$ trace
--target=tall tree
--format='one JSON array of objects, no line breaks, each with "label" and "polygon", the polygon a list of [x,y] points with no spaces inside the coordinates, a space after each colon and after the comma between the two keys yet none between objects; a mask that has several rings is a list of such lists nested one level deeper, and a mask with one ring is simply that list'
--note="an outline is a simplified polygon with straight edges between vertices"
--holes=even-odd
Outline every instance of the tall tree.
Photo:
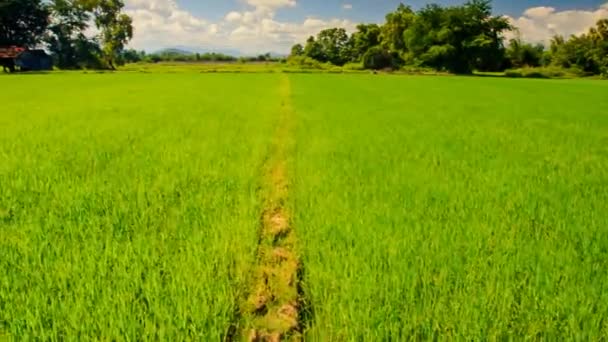
[{"label": "tall tree", "polygon": [[31,46],[35,45],[41,41],[49,23],[49,11],[47,5],[40,0],[0,0],[0,46],[14,45],[23,46]]},{"label": "tall tree", "polygon": [[478,67],[491,68],[489,61],[499,59],[504,52],[503,41],[503,33],[511,28],[509,24],[504,18],[492,16],[490,0],[472,0],[462,6],[444,7],[436,5],[429,5],[418,12],[416,17],[410,28],[404,33],[406,49],[410,51],[421,64],[458,73],[468,73]]},{"label": "tall tree", "polygon": [[386,16],[386,22],[381,29],[381,39],[385,48],[393,52],[402,52],[406,50],[406,47],[404,39],[404,32],[408,29],[415,19],[415,14],[410,7],[400,3],[397,9],[393,12],[388,13]]},{"label": "tall tree", "polygon": [[533,45],[522,41],[521,38],[510,39],[508,48],[506,51],[506,55],[509,60],[509,67],[514,67],[518,68],[523,67],[536,67],[541,66],[543,57],[544,47],[542,44]]},{"label": "tall tree", "polygon": [[291,49],[290,57],[291,56],[302,56],[304,53],[304,47],[300,44],[295,44]]},{"label": "tall tree", "polygon": [[375,24],[361,24],[357,26],[357,31],[352,34],[351,38],[352,54],[353,59],[357,61],[361,60],[367,51],[374,47],[379,45],[381,41],[381,29],[379,25]]},{"label": "tall tree", "polygon": [[325,55],[322,47],[320,43],[311,35],[307,40],[304,49],[304,55],[311,58],[321,62],[327,62],[328,60],[327,56]]},{"label": "tall tree", "polygon": [[105,61],[110,68],[114,69],[117,60],[119,60],[120,55],[128,41],[132,39],[133,35],[132,19],[127,15],[123,13],[124,3],[122,0],[87,0],[93,11],[95,18],[95,23],[97,27],[101,32],[101,39],[103,56]]},{"label": "tall tree", "polygon": [[88,26],[92,14],[88,9],[86,1],[82,0],[52,0],[50,6],[52,17],[51,23],[49,27],[49,32],[45,40],[49,49],[55,60],[57,66],[61,68],[75,68],[86,67],[90,68],[99,67],[99,58],[98,54],[100,50],[99,46],[96,41],[88,38],[84,33]]},{"label": "tall tree", "polygon": [[552,63],[562,67],[576,67],[588,73],[608,75],[608,19],[602,19],[597,22],[596,27],[590,29],[588,33],[577,36],[572,36],[567,41],[562,38],[557,37],[552,41],[551,50]]},{"label": "tall tree", "polygon": [[318,34],[316,42],[319,44],[323,55],[326,59],[326,61],[336,65],[343,65],[351,59],[351,55],[349,43],[350,41],[345,29],[341,28],[331,28],[323,30]]}]

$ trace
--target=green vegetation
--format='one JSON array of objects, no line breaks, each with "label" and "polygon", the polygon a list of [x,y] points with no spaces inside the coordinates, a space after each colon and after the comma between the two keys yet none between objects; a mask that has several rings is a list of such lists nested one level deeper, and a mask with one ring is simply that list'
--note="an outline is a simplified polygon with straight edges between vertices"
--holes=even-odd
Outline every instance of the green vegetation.
[{"label": "green vegetation", "polygon": [[[132,19],[122,12],[125,5],[123,0],[3,0],[0,4],[0,47],[15,46],[33,48],[39,46],[45,46],[51,52],[57,66],[62,69],[103,68],[115,69],[115,65],[124,64],[123,53],[125,46],[133,37]],[[86,36],[92,22],[99,33],[93,37]],[[8,61],[0,61],[7,65]]]},{"label": "green vegetation", "polygon": [[[218,340],[227,333],[244,290],[255,255],[260,204],[256,194],[261,163],[266,153],[277,112],[278,75],[175,75],[113,74],[87,75],[69,73],[50,75],[7,76],[0,87],[5,97],[17,99],[27,95],[31,102],[14,101],[4,103],[0,123],[0,260],[0,337],[6,334],[20,340],[38,339],[48,340],[101,338],[105,339]],[[235,92],[238,96],[238,107],[232,97]]]},{"label": "green vegetation", "polygon": [[292,75],[294,103],[299,118],[295,199],[295,225],[303,252],[305,297],[309,302],[311,321],[307,335],[310,340],[468,340],[501,339],[596,340],[608,335],[608,148],[608,86],[598,81],[556,81],[453,77],[389,77],[361,75]]},{"label": "green vegetation", "polygon": [[563,78],[576,78],[580,77],[593,76],[579,69],[575,68],[569,68],[567,69],[559,67],[551,66],[546,67],[524,67],[516,69],[510,69],[504,72],[504,76],[508,77],[517,78]]},{"label": "green vegetation", "polygon": [[[360,24],[349,37],[344,29],[334,28],[322,30],[316,37],[309,37],[304,46],[297,44],[292,47],[290,60],[309,63],[308,59],[340,66],[350,62],[362,63],[365,68],[378,70],[422,67],[454,73],[468,74],[474,71],[489,72],[503,71],[511,68],[534,67],[550,67],[554,69],[562,69],[561,73],[576,74],[578,69],[588,74],[608,76],[608,19],[601,19],[588,33],[566,39],[560,36],[554,37],[550,45],[525,43],[521,38],[512,39],[505,45],[505,33],[517,29],[510,24],[506,17],[492,15],[492,0],[470,0],[459,6],[443,6],[430,4],[417,11],[401,3],[396,10],[387,14],[384,25],[370,24]],[[576,71],[563,70],[572,68]]]},{"label": "green vegetation", "polygon": [[596,340],[608,335],[608,206],[608,84],[590,80],[536,80],[487,77],[416,77],[362,74],[281,74],[289,64],[260,64],[255,71],[279,70],[257,74],[202,74],[196,65],[174,65],[161,75],[159,66],[131,65],[134,69],[102,74],[68,72],[45,75],[3,76],[2,91],[7,99],[0,117],[0,320],[0,339],[202,340],[212,341],[243,336],[275,336],[278,330],[313,341],[434,339],[478,340],[505,339]]},{"label": "green vegetation", "polygon": [[[491,0],[469,0],[460,5],[445,6],[429,4],[416,11],[401,3],[394,11],[387,13],[383,24],[359,24],[354,32],[350,33],[344,28],[327,28],[308,38],[304,44],[295,44],[287,61],[283,56],[274,56],[269,53],[246,57],[237,57],[215,52],[197,53],[175,49],[167,49],[152,53],[125,48],[133,36],[132,18],[123,13],[124,0],[5,0],[0,5],[0,47],[15,45],[25,47],[44,46],[50,51],[57,67],[61,69],[110,69],[130,63],[187,62],[193,63],[226,62],[288,62],[291,66],[304,69],[337,70],[346,65],[348,70],[368,69],[373,70],[431,69],[441,73],[468,74],[476,72],[494,72],[510,70],[512,75],[524,77],[548,77],[552,74],[574,76],[598,75],[608,78],[608,19],[601,19],[586,33],[569,37],[556,36],[547,44],[525,42],[519,37],[506,41],[505,34],[516,30],[505,16],[494,14]],[[6,70],[14,71],[14,63],[9,59],[0,61]],[[98,34],[90,38],[91,23],[95,24]],[[546,69],[527,73],[517,69],[539,68]]]}]

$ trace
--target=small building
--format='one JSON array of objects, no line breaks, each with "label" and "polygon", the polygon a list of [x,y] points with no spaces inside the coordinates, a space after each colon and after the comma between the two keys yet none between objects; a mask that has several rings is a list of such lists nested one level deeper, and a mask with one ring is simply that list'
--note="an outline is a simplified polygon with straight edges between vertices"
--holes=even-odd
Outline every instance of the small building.
[{"label": "small building", "polygon": [[52,70],[53,66],[52,58],[43,50],[30,50],[26,48],[14,46],[7,47],[0,47],[0,63],[6,73],[6,71],[14,72],[18,66],[20,71],[35,71]]},{"label": "small building", "polygon": [[27,49],[21,47],[13,46],[9,46],[7,47],[0,47],[0,64],[5,72],[9,71],[14,73],[15,69],[15,60],[19,55]]},{"label": "small building", "polygon": [[19,67],[21,71],[36,71],[53,70],[53,62],[51,57],[43,50],[25,50],[19,54],[15,60],[15,64]]}]

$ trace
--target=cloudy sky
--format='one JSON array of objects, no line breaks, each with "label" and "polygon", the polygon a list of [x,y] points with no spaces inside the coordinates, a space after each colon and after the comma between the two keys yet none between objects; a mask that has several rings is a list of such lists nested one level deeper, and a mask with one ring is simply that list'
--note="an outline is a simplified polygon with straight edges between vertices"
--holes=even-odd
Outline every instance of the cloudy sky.
[{"label": "cloudy sky", "polygon": [[[130,47],[152,51],[169,47],[186,47],[209,50],[236,50],[248,54],[268,52],[286,53],[295,42],[302,42],[309,36],[326,27],[343,27],[350,30],[359,22],[383,23],[383,16],[399,4],[400,0],[125,0],[128,14],[133,17],[136,33]],[[494,13],[508,16],[519,29],[523,38],[535,42],[545,41],[555,34],[569,35],[584,32],[600,18],[608,18],[608,0],[494,0]],[[410,0],[403,3],[417,9],[432,1]],[[444,5],[459,4],[465,0],[439,0],[433,1]]]}]

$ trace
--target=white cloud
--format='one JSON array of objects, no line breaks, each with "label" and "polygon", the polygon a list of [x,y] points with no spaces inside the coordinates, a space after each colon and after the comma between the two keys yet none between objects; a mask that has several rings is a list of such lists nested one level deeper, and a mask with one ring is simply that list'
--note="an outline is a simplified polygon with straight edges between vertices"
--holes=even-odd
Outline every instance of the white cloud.
[{"label": "white cloud", "polygon": [[235,49],[247,53],[256,53],[269,51],[286,53],[294,43],[304,41],[308,36],[313,35],[322,29],[330,27],[343,27],[352,31],[355,27],[355,23],[342,19],[327,19],[307,18],[300,22],[292,22],[280,21],[276,19],[276,11],[280,9],[289,9],[297,6],[296,0],[243,0],[249,9],[241,11],[232,11],[226,14],[222,20],[215,22],[210,22],[180,8],[174,0],[126,0],[126,11],[133,19],[135,34],[130,46],[139,49],[156,50],[164,47],[185,46],[213,49]]},{"label": "white cloud", "polygon": [[[580,34],[588,31],[589,28],[595,25],[597,21],[603,18],[608,18],[608,2],[594,10],[572,10],[558,11],[552,7],[536,7],[527,9],[520,18],[516,18],[508,17],[512,24],[518,28],[521,38],[527,41],[543,43],[548,41],[555,35],[562,35],[567,37],[573,34]],[[513,37],[516,33],[511,33],[508,38]]]},{"label": "white cloud", "polygon": [[133,23],[135,31],[134,38],[130,45],[137,48],[157,48],[166,46],[185,45],[193,44],[210,41],[217,35],[218,27],[215,25],[195,16],[190,13],[179,8],[174,0],[128,0],[126,4],[126,11],[133,19]]},{"label": "white cloud", "polygon": [[295,7],[296,5],[296,1],[294,0],[247,0],[246,3],[254,7],[259,7],[272,8],[274,9],[284,7]]},{"label": "white cloud", "polygon": [[[240,0],[247,8],[228,12],[221,20],[210,21],[182,9],[175,0],[126,0],[126,12],[132,16],[136,35],[129,46],[139,49],[155,50],[166,47],[184,46],[211,49],[232,49],[251,54],[270,51],[286,53],[295,42],[304,42],[308,36],[314,35],[324,28],[333,27],[342,27],[352,32],[357,23],[341,18],[325,19],[314,17],[307,17],[299,21],[284,21],[277,19],[276,12],[280,10],[290,10],[298,6],[297,0]],[[547,42],[554,34],[567,35],[584,33],[601,18],[608,18],[608,2],[594,10],[573,10],[559,11],[551,7],[536,7],[528,9],[518,18],[509,17],[511,23],[518,27],[523,39],[534,42]],[[346,10],[352,9],[352,4],[344,3],[341,7]]]}]

